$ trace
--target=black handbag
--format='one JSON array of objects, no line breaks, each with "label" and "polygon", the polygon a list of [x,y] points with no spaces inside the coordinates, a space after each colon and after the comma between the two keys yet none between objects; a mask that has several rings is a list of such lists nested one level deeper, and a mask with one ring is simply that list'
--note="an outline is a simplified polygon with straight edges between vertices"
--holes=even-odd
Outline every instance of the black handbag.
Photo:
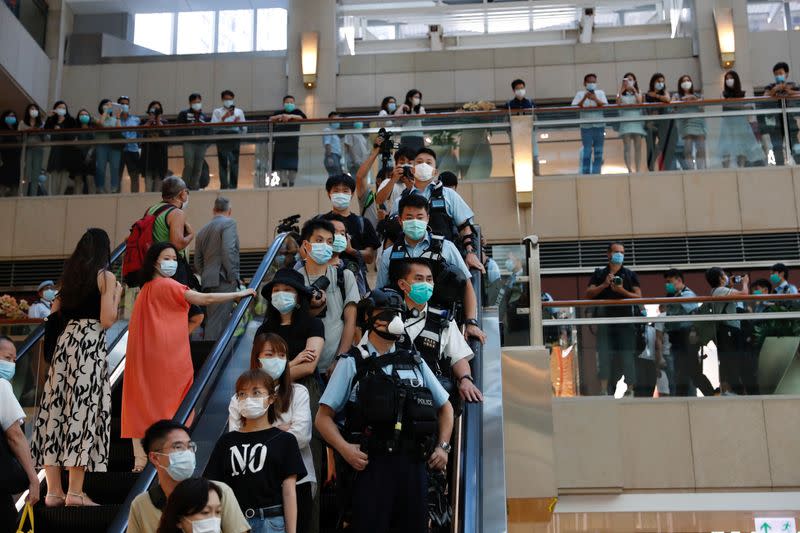
[{"label": "black handbag", "polygon": [[13,453],[8,443],[5,434],[0,439],[0,486],[6,494],[18,494],[27,490],[29,486],[28,477],[19,461]]},{"label": "black handbag", "polygon": [[60,311],[56,311],[49,315],[44,324],[45,330],[43,342],[43,354],[45,359],[48,363],[52,362],[53,356],[57,345],[58,339],[63,332],[66,326],[66,322],[63,317]]}]

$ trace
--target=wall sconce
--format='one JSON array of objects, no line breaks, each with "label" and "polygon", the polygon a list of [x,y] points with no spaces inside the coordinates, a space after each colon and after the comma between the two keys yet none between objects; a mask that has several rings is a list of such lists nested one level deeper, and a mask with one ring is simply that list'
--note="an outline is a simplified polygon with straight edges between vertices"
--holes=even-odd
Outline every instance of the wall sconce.
[{"label": "wall sconce", "polygon": [[303,79],[303,84],[306,89],[312,89],[316,86],[317,78],[318,48],[319,49],[319,32],[303,32],[301,35],[301,63]]},{"label": "wall sconce", "polygon": [[719,49],[721,67],[725,69],[729,69],[733,67],[735,62],[735,38],[732,8],[713,8],[713,14]]}]

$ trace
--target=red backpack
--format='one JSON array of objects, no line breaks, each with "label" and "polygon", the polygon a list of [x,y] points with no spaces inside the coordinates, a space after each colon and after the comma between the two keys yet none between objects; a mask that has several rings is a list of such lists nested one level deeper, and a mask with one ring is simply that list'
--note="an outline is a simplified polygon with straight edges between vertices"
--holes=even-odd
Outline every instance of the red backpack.
[{"label": "red backpack", "polygon": [[137,287],[141,285],[139,274],[144,263],[144,259],[149,248],[153,242],[153,232],[155,221],[162,213],[176,208],[172,205],[166,204],[157,209],[154,213],[150,214],[148,209],[142,218],[138,220],[132,225],[130,233],[126,243],[126,247],[122,269],[123,279],[129,287]]}]

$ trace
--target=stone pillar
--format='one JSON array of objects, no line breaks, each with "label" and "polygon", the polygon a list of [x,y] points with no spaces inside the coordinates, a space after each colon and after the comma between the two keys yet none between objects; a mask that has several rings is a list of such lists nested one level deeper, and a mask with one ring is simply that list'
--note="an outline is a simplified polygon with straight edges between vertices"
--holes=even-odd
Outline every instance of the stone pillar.
[{"label": "stone pillar", "polygon": [[73,19],[73,14],[65,0],[49,0],[48,5],[48,15],[45,45],[45,52],[51,60],[51,68],[49,82],[49,101],[47,107],[60,98],[61,93],[66,41],[68,36],[72,33]]},{"label": "stone pillar", "polygon": [[695,14],[697,23],[700,71],[702,78],[702,85],[698,79],[695,83],[701,87],[706,98],[720,98],[724,84],[723,76],[725,70],[720,66],[719,51],[713,17],[713,7],[730,7],[733,11],[733,15],[735,38],[735,63],[733,69],[739,74],[743,88],[751,97],[755,78],[759,79],[759,72],[752,72],[749,48],[749,32],[747,19],[746,0],[720,0],[706,1],[695,1]]},{"label": "stone pillar", "polygon": [[[290,0],[288,9],[287,52],[287,69],[289,94],[295,96],[298,106],[310,117],[326,117],[328,112],[336,108],[336,78],[338,67],[336,28],[336,2],[313,0]],[[307,31],[315,31],[319,33],[319,41],[317,83],[314,89],[306,89],[303,85],[301,63],[301,34]]]}]

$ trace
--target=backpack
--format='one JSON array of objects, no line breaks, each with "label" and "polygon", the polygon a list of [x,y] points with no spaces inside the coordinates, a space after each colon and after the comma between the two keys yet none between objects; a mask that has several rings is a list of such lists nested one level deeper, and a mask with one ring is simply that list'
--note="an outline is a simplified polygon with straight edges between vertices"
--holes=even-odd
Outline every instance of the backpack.
[{"label": "backpack", "polygon": [[148,209],[142,218],[138,220],[133,224],[128,238],[126,241],[126,246],[122,269],[123,279],[129,287],[137,287],[141,285],[141,281],[139,278],[139,273],[144,263],[144,259],[149,248],[153,242],[153,231],[156,220],[163,213],[175,209],[173,205],[165,204],[157,209],[154,213],[150,214]]},{"label": "backpack", "polygon": [[[705,346],[711,341],[716,342],[717,330],[716,323],[712,321],[694,321],[690,335],[690,342],[692,345]],[[717,314],[713,304],[710,302],[706,302],[693,311],[691,314],[698,315],[710,315]]]}]

